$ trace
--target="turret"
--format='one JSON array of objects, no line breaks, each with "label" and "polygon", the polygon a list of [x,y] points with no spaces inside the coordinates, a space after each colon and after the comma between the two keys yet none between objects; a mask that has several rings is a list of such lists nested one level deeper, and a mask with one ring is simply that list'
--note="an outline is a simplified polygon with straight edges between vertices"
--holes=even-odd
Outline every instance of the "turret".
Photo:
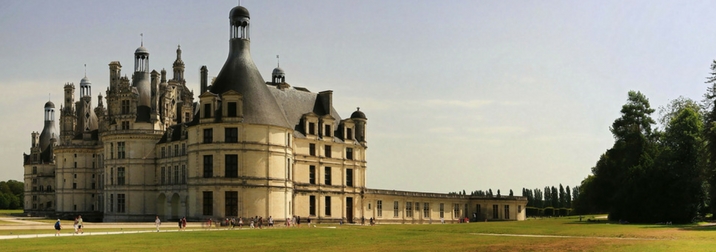
[{"label": "turret", "polygon": [[361,111],[360,112],[360,108],[357,108],[357,110],[351,114],[351,119],[355,122],[356,128],[355,136],[357,140],[364,144],[367,142],[366,139],[366,133],[367,119],[365,114]]},{"label": "turret", "polygon": [[44,107],[44,126],[42,131],[39,137],[39,145],[40,149],[44,152],[48,147],[51,143],[51,139],[56,139],[58,136],[57,131],[55,127],[54,115],[55,109],[54,103],[48,101]]},{"label": "turret", "polygon": [[139,99],[137,107],[137,113],[136,122],[150,122],[151,104],[151,88],[149,66],[149,52],[143,45],[136,49],[135,54],[135,71],[133,75],[133,79],[132,86],[135,87],[139,95]]},{"label": "turret", "polygon": [[288,128],[292,128],[278,104],[275,97],[271,93],[253,61],[250,54],[249,25],[249,13],[247,9],[241,6],[236,6],[230,12],[230,45],[229,54],[226,61],[217,76],[209,91],[212,93],[220,95],[230,90],[236,91],[242,95],[243,99],[243,107],[244,123],[271,125]]},{"label": "turret", "polygon": [[180,47],[179,45],[176,51],[177,56],[175,61],[173,64],[173,80],[174,80],[180,83],[183,83],[184,77],[184,71],[185,67],[184,63],[181,58],[181,54],[182,52]]}]

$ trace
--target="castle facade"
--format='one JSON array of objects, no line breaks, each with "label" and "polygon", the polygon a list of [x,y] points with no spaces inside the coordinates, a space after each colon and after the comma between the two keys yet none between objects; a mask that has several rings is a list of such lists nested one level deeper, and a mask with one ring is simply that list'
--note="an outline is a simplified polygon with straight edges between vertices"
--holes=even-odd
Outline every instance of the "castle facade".
[{"label": "castle facade", "polygon": [[285,72],[280,68],[274,69],[268,82],[261,76],[250,55],[250,17],[247,8],[238,5],[230,11],[230,36],[228,57],[215,79],[209,83],[207,67],[200,68],[199,93],[197,99],[184,78],[185,65],[181,58],[181,48],[177,48],[171,78],[164,69],[158,72],[149,68],[149,51],[143,45],[136,49],[131,78],[122,75],[122,65],[117,61],[109,62],[109,86],[104,97],[99,93],[94,107],[90,80],[85,76],[79,83],[79,97],[75,98],[76,90],[73,83],[64,84],[64,100],[59,109],[59,131],[55,126],[55,104],[48,101],[44,107],[44,127],[41,133],[33,132],[30,154],[24,154],[25,210],[26,214],[70,218],[79,215],[93,221],[153,221],[155,216],[165,219],[187,218],[195,220],[230,217],[271,216],[278,221],[293,216],[309,217],[318,222],[356,222],[373,217],[379,223],[427,223],[440,221],[455,222],[466,217],[493,220],[525,220],[526,198],[514,196],[492,197],[370,189],[366,187],[367,151],[367,116],[359,108],[343,119],[333,107],[333,91],[315,92],[287,84]]}]

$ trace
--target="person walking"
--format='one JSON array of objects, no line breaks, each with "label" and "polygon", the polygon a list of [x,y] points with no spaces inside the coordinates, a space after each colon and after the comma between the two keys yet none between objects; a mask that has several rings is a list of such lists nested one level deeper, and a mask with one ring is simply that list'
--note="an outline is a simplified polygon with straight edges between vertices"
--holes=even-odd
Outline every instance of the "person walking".
[{"label": "person walking", "polygon": [[59,236],[60,234],[61,228],[61,224],[60,219],[57,219],[57,221],[54,225],[54,227],[56,231],[56,232],[55,236]]},{"label": "person walking", "polygon": [[243,225],[243,218],[241,217],[239,217],[239,229],[242,229]]},{"label": "person walking", "polygon": [[186,228],[187,223],[186,218],[187,217],[183,217],[181,220],[182,226],[182,230],[185,230]]},{"label": "person walking", "polygon": [[78,219],[76,218],[75,217],[73,225],[74,229],[74,234],[77,234],[78,232]]},{"label": "person walking", "polygon": [[78,230],[82,235],[83,233],[83,220],[81,216],[82,215],[79,215],[78,220]]},{"label": "person walking", "polygon": [[158,216],[156,216],[155,223],[156,227],[156,231],[158,232],[160,231],[159,227],[160,229],[161,222]]},{"label": "person walking", "polygon": [[268,225],[270,228],[274,226],[274,221],[272,217],[273,216],[269,216],[268,223]]}]

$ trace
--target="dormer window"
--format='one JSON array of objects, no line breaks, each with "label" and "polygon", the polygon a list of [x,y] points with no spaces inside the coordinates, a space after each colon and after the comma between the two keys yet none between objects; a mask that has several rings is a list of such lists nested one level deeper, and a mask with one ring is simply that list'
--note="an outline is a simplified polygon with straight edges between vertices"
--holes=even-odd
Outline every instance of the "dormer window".
[{"label": "dormer window", "polygon": [[352,140],[353,138],[353,129],[351,128],[346,128],[346,139],[348,139]]},{"label": "dormer window", "polygon": [[331,125],[326,124],[325,126],[325,130],[324,134],[326,137],[330,137],[331,135]]},{"label": "dormer window", "polygon": [[308,134],[313,135],[315,135],[315,127],[316,127],[314,122],[309,122],[308,125]]},{"label": "dormer window", "polygon": [[204,118],[211,118],[212,116],[211,108],[211,104],[207,104],[209,103],[205,104],[204,105]]},{"label": "dormer window", "polygon": [[227,116],[230,117],[236,117],[237,115],[237,103],[235,102],[228,102],[227,111]]}]

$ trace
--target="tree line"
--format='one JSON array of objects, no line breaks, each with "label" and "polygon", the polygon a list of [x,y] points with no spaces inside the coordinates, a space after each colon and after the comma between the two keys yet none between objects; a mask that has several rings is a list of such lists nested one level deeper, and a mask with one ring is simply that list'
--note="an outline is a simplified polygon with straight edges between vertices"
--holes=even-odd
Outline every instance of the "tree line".
[{"label": "tree line", "polygon": [[[657,121],[651,115],[655,112],[646,96],[640,92],[630,91],[626,102],[621,109],[621,116],[614,121],[610,128],[614,141],[613,146],[600,156],[590,175],[582,181],[579,189],[580,197],[574,202],[575,210],[580,213],[609,213],[609,220],[623,220],[633,222],[691,222],[696,217],[716,213],[716,61],[712,61],[710,74],[705,82],[708,86],[702,101],[698,102],[681,96],[660,109]],[[661,127],[655,127],[658,121]]]},{"label": "tree line", "polygon": [[13,180],[6,181],[0,181],[0,209],[22,209],[24,205],[23,195],[24,193],[24,184],[25,183]]},{"label": "tree line", "polygon": [[563,184],[559,184],[559,188],[552,186],[545,186],[543,190],[538,188],[532,189],[523,188],[522,195],[527,198],[528,202],[526,206],[528,207],[541,208],[572,208],[572,203],[579,195],[579,186],[570,189],[569,185],[563,188]]},{"label": "tree line", "polygon": [[[501,193],[499,189],[498,189],[494,195],[492,189],[485,190],[487,191],[479,190],[471,191],[469,195],[472,196],[496,197],[502,197]],[[465,190],[464,189],[462,191],[452,192],[447,193],[450,195],[467,195]],[[512,189],[510,189],[509,192],[510,193],[506,196],[514,196]]]}]

